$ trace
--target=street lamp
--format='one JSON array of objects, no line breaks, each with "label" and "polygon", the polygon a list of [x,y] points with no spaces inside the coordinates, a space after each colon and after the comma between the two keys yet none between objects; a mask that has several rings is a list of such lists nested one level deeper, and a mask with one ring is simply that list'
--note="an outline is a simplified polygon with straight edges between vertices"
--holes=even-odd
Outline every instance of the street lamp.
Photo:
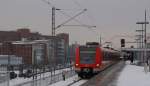
[{"label": "street lamp", "polygon": [[[143,36],[145,34],[145,37],[144,37],[145,39],[144,39],[144,42],[146,46],[146,27],[145,27],[145,30],[144,29],[143,26],[144,24],[146,25],[146,24],[149,24],[149,22],[145,21],[144,22],[136,22],[136,24],[141,24],[142,25],[142,30],[136,30],[136,31],[141,31]],[[145,31],[145,33],[143,34],[143,31]]]},{"label": "street lamp", "polygon": [[[146,11],[145,13],[145,21],[143,22],[136,22],[136,24],[141,24],[142,26],[142,30],[135,30],[138,32],[142,32],[142,34],[141,38],[142,36],[141,40],[142,38],[142,49],[143,47],[143,42],[145,45],[145,49],[144,53],[145,51],[144,55],[147,60],[146,53],[146,47],[147,49],[146,43],[147,41],[146,34],[146,24],[148,24],[150,23],[146,21]],[[145,30],[144,30],[143,25],[145,25]],[[145,62],[145,60],[143,58],[143,62]],[[144,32],[145,32],[144,34],[143,32]],[[143,41],[143,39],[144,39],[144,40]],[[142,56],[143,56],[143,55],[142,54]]]}]

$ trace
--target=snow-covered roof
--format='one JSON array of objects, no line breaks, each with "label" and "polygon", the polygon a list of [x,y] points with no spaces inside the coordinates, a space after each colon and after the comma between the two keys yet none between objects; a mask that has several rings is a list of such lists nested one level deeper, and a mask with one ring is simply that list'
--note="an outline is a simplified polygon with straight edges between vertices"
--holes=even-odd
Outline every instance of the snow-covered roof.
[{"label": "snow-covered roof", "polygon": [[33,41],[14,41],[16,42],[12,42],[12,44],[34,44],[38,42]]}]

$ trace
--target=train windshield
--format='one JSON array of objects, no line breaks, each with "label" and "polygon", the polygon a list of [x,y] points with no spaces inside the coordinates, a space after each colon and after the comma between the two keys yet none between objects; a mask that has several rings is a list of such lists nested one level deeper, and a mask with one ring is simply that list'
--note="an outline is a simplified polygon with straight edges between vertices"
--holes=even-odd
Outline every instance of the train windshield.
[{"label": "train windshield", "polygon": [[83,64],[91,64],[95,63],[96,49],[96,47],[80,47],[80,63]]}]

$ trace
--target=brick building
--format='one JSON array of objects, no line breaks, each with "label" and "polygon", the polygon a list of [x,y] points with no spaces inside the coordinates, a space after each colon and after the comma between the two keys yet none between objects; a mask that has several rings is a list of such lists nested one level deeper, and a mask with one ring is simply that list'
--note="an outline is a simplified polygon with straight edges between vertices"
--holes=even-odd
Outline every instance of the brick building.
[{"label": "brick building", "polygon": [[46,48],[46,45],[41,43],[33,42],[14,42],[13,44],[14,48],[12,49],[14,49],[13,53],[15,54],[13,55],[20,56],[21,57],[22,55],[23,59],[23,62],[26,64],[47,64]]},{"label": "brick building", "polygon": [[22,29],[18,29],[17,31],[0,31],[0,42],[11,41],[19,41],[23,38],[25,38],[29,40],[36,40],[41,38],[41,35],[37,32],[29,32],[31,31],[27,28],[20,28]]},{"label": "brick building", "polygon": [[15,42],[10,43],[10,42],[1,43],[0,48],[0,55],[14,55],[18,57],[22,57],[23,63],[26,64],[37,64],[35,63],[42,64],[47,64],[48,62],[46,54],[47,53],[46,49],[46,45],[42,43],[32,42],[28,41],[24,42],[26,41],[17,41]]},{"label": "brick building", "polygon": [[12,55],[13,51],[13,46],[11,42],[2,42],[4,43],[0,43],[0,55]]},{"label": "brick building", "polygon": [[[69,34],[61,33],[62,34],[57,34],[57,36],[45,36],[38,33],[36,33],[30,32],[30,30],[26,28],[22,28],[15,31],[0,31],[0,55],[15,55],[19,57],[22,57],[23,63],[28,64],[32,64],[36,63],[35,60],[37,61],[38,59],[38,63],[42,62],[46,64],[53,64],[55,62],[57,64],[62,64],[64,65],[67,61],[68,54],[69,40]],[[25,40],[22,40],[23,39]]]},{"label": "brick building", "polygon": [[11,41],[17,41],[21,40],[19,33],[18,35],[17,32],[13,31],[0,31],[0,42]]}]

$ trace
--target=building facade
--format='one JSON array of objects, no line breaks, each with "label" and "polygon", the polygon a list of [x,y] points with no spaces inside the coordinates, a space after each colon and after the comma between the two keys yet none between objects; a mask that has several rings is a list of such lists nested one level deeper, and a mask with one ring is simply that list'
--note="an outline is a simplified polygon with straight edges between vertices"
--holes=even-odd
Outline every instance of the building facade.
[{"label": "building facade", "polygon": [[22,28],[15,31],[0,31],[0,55],[15,55],[19,57],[22,57],[22,62],[25,64],[35,64],[37,63],[42,64],[40,63],[47,64],[52,64],[59,65],[57,64],[65,65],[67,62],[68,57],[69,39],[69,34],[62,33],[55,36],[45,36],[38,33],[36,33],[30,32],[30,30],[26,28]]},{"label": "building facade", "polygon": [[70,63],[74,63],[75,59],[75,55],[76,49],[78,45],[77,43],[70,45],[69,48],[69,53],[68,51],[69,55],[69,59]]},{"label": "building facade", "polygon": [[41,43],[39,43],[32,41],[25,41],[27,42],[23,41],[16,41],[18,42],[13,42],[13,51],[14,49],[13,54],[17,56],[22,56],[23,58],[23,63],[26,64],[47,64],[47,60],[45,59],[47,59],[46,52],[46,45]]},{"label": "building facade", "polygon": [[[63,49],[65,50],[61,50],[62,54],[64,53],[64,64],[68,64],[69,62],[69,34],[65,33],[59,33],[61,34],[57,34],[57,38],[58,37],[62,39],[64,40],[61,40],[61,46],[65,46],[62,48],[59,49]],[[62,52],[63,51],[65,52]]]},{"label": "building facade", "polygon": [[13,42],[9,42],[1,43],[0,48],[0,55],[14,55],[18,57],[22,57],[22,60],[23,64],[30,64],[41,63],[39,64],[43,63],[47,64],[48,63],[47,60],[46,52],[46,48],[45,44],[39,43],[28,41],[17,41]]},{"label": "building facade", "polygon": [[31,31],[27,28],[20,28],[22,29],[18,29],[17,31],[0,31],[0,42],[14,41],[21,41],[22,38],[25,38],[29,40],[36,40],[41,38],[42,36],[37,32],[29,32]]}]

